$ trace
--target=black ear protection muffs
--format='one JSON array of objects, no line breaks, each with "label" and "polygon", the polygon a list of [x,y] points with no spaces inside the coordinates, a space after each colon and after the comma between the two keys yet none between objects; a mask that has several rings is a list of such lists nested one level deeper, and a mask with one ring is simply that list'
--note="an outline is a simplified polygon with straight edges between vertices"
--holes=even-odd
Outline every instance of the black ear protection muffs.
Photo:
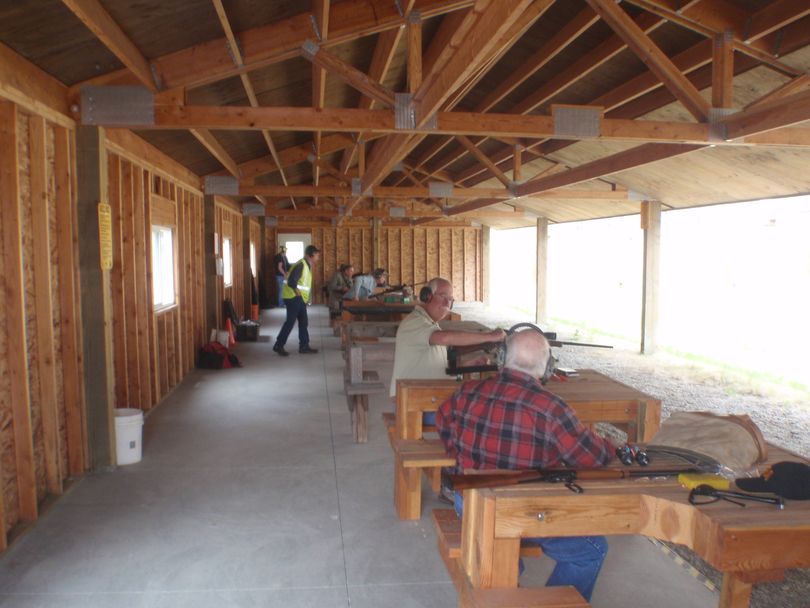
[{"label": "black ear protection muffs", "polygon": [[429,286],[425,285],[420,289],[419,296],[419,301],[423,303],[427,303],[431,298],[433,294],[433,290]]},{"label": "black ear protection muffs", "polygon": [[[542,377],[540,378],[541,384],[545,385],[551,378],[554,374],[557,361],[555,357],[549,351],[549,357]],[[538,332],[545,337],[544,332],[537,326],[531,323],[524,322],[514,325],[504,332],[509,336],[520,330],[533,330]],[[506,358],[507,348],[505,339],[499,346],[494,358],[500,370],[503,368]]]}]

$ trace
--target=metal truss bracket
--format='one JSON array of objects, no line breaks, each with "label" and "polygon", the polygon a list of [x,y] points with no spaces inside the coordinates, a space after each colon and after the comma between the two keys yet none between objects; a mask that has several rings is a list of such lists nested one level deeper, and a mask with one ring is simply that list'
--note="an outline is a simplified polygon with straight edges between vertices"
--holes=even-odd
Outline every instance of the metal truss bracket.
[{"label": "metal truss bracket", "polygon": [[575,139],[587,139],[599,137],[601,129],[602,108],[594,107],[557,105],[552,107],[552,114],[554,121],[554,136],[558,138]]},{"label": "metal truss bracket", "polygon": [[708,137],[709,141],[714,141],[721,142],[727,140],[727,126],[722,120],[727,116],[736,112],[736,110],[732,108],[718,108],[712,107],[709,111],[709,132]]},{"label": "metal truss bracket", "polygon": [[81,122],[85,125],[95,125],[116,127],[139,126],[149,126],[154,125],[154,94],[147,88],[143,86],[89,86],[81,86]]},{"label": "metal truss bracket", "polygon": [[210,175],[205,177],[204,184],[204,190],[206,194],[213,195],[239,196],[239,182],[234,176],[226,176]]},{"label": "metal truss bracket", "polygon": [[244,203],[242,206],[243,215],[252,217],[265,216],[265,208],[263,204],[257,203]]},{"label": "metal truss bracket", "polygon": [[434,198],[452,198],[454,189],[453,184],[442,182],[430,181],[428,184],[429,197]]},{"label": "metal truss bracket", "polygon": [[394,106],[395,114],[395,128],[399,130],[411,130],[415,129],[416,120],[414,108],[412,104],[412,95],[407,93],[395,93],[395,102]]},{"label": "metal truss bracket", "polygon": [[312,58],[320,51],[320,47],[317,43],[310,39],[306,39],[301,48],[304,55],[309,56],[307,57]]},{"label": "metal truss bracket", "polygon": [[310,22],[314,33],[316,37],[319,41],[323,40],[315,15],[310,14],[309,19],[310,17]]}]

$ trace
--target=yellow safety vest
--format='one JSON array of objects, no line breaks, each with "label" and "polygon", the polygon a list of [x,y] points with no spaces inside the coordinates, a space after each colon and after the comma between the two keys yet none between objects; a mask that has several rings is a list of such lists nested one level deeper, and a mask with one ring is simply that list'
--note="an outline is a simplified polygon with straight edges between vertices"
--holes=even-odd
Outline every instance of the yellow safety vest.
[{"label": "yellow safety vest", "polygon": [[[312,279],[311,269],[303,257],[302,259],[292,266],[288,272],[288,275],[292,273],[298,265],[302,265],[302,271],[301,276],[297,284],[297,287],[305,303],[309,302],[310,298]],[[288,284],[285,279],[282,290],[282,299],[292,299],[296,297],[296,293]]]}]

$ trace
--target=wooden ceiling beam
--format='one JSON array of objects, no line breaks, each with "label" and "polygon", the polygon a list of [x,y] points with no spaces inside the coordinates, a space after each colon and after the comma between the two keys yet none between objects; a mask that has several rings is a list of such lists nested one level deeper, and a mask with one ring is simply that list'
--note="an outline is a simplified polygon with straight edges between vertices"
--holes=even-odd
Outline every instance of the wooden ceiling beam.
[{"label": "wooden ceiling beam", "polygon": [[498,168],[496,164],[489,159],[475,144],[466,137],[462,135],[455,137],[479,162],[490,170],[500,182],[504,184],[508,188],[512,183],[506,174]]},{"label": "wooden ceiling beam", "polygon": [[[352,195],[350,187],[334,184],[281,186],[277,185],[251,185],[241,184],[239,188],[239,196],[250,196],[281,197],[292,196],[305,198],[324,197],[350,198]],[[631,199],[631,193],[625,189],[607,190],[557,188],[530,195],[532,198],[545,199],[626,201]],[[361,198],[394,199],[430,199],[430,188],[424,186],[398,187],[376,186],[370,194]],[[468,200],[484,198],[492,198],[502,203],[515,197],[511,190],[503,188],[454,188],[449,200]]]},{"label": "wooden ceiling beam", "polygon": [[[400,27],[381,32],[377,39],[368,74],[369,79],[382,84],[387,73],[404,29]],[[354,145],[344,151],[340,165],[340,173],[347,173],[357,152],[357,141],[367,138],[366,134],[358,134]],[[374,107],[375,100],[370,97],[363,95],[358,104],[359,109],[370,109]]]},{"label": "wooden ceiling beam", "polygon": [[[654,110],[672,101],[671,95],[661,88],[661,83],[652,73],[644,72],[628,82],[593,100],[589,104],[604,106],[608,117],[620,117],[635,118]],[[810,44],[810,18],[805,16],[789,23],[779,33],[779,45],[774,41],[768,41],[772,46],[780,48],[782,53],[788,53]],[[695,77],[701,77],[700,68],[709,64],[712,57],[712,42],[705,39],[675,57],[673,61],[680,70],[687,74],[694,72]],[[478,183],[488,178],[486,168],[478,164],[458,175],[456,179],[464,183]],[[735,74],[741,74],[759,64],[749,56],[737,56],[734,65]],[[781,137],[787,143],[795,142],[794,135],[784,129],[764,134],[773,145],[777,145]],[[572,142],[553,140],[540,145],[541,156],[569,146]],[[794,78],[793,83],[785,85],[785,95],[804,88],[803,76]],[[498,164],[511,158],[511,151],[505,148],[490,157]],[[692,78],[699,89],[711,85],[710,77],[701,82]],[[760,136],[750,136],[745,140],[755,144],[764,139]],[[529,160],[539,157],[533,150],[525,153]],[[689,10],[696,2],[682,5],[682,10]],[[753,30],[750,35],[755,37],[760,34]],[[799,141],[804,139],[799,132]]]},{"label": "wooden ceiling beam", "polygon": [[[184,87],[193,88],[228,78],[295,57],[306,40],[312,36],[312,27],[309,13],[302,13],[270,24],[246,30],[238,35],[243,50],[244,66],[240,67],[234,65],[224,38],[200,44],[154,59],[153,62],[166,88]],[[386,0],[344,0],[331,7],[329,37],[323,46],[332,47],[403,25],[404,19],[393,2]],[[474,0],[417,0],[415,7],[425,19],[452,12],[474,5]],[[83,84],[118,84],[130,82],[127,74],[118,71],[70,87],[76,90]]]},{"label": "wooden ceiling beam", "polygon": [[[490,110],[530,77],[546,65],[596,22],[599,20],[599,16],[590,8],[586,7],[561,28],[543,45],[522,64],[515,69],[475,107],[476,111],[484,112]],[[553,2],[547,2],[543,8],[547,9]]]},{"label": "wooden ceiling beam", "polygon": [[[328,40],[330,0],[312,0],[312,6],[316,33],[321,43]],[[312,68],[312,104],[315,109],[322,109],[325,103],[326,81],[326,69],[314,62]],[[321,157],[321,147],[322,131],[318,130],[313,133],[313,148],[316,159]],[[312,170],[313,183],[317,186],[320,178],[320,167],[318,163],[313,163]],[[313,202],[316,206],[318,202],[316,198]]]},{"label": "wooden ceiling beam", "polygon": [[[691,145],[645,144],[565,171],[530,181],[515,187],[516,198],[535,197],[547,191],[581,183],[669,158],[701,149],[705,146]],[[459,204],[448,209],[448,216],[487,207],[501,201],[497,199],[485,198]]]},{"label": "wooden ceiling beam", "polygon": [[[412,99],[416,126],[420,127],[427,123],[444,102],[475,70],[481,63],[486,61],[494,47],[530,4],[532,0],[477,0],[473,9],[467,15],[452,37],[449,45],[443,48],[430,68],[418,90],[413,94]],[[391,135],[375,146],[362,181],[362,191],[375,185],[387,176],[394,164],[400,161],[422,140],[423,136],[400,135]],[[352,202],[347,211],[356,203]]]},{"label": "wooden ceiling beam", "polygon": [[[239,67],[244,66],[244,59],[240,48],[231,26],[230,21],[225,10],[222,0],[212,0],[216,12],[230,49],[234,64]],[[239,75],[251,107],[259,107],[260,105],[248,73],[244,72]],[[273,158],[278,163],[278,155],[272,138],[266,129],[261,131],[264,139]],[[285,185],[287,184],[287,179],[283,169],[279,166],[280,175]],[[230,169],[227,170],[238,177],[238,168],[236,174]],[[294,199],[290,199],[294,207],[296,204]],[[199,140],[198,136],[192,132],[193,135]],[[200,142],[206,145],[201,139]],[[209,139],[213,139],[212,135]],[[265,203],[261,199],[260,202]]]},{"label": "wooden ceiling beam", "polygon": [[[561,92],[579,80],[606,63],[625,49],[626,45],[622,39],[613,34],[592,50],[558,73],[519,103],[513,107],[511,111],[518,114],[529,114]],[[650,32],[667,22],[658,16],[643,14],[638,17],[636,22],[643,31]],[[461,158],[465,152],[454,151],[447,154],[434,166],[444,168]],[[482,165],[478,165],[472,170],[479,172],[487,170]]]},{"label": "wooden ceiling beam", "polygon": [[727,139],[731,140],[753,135],[761,135],[769,131],[786,127],[810,120],[810,89],[784,97],[781,97],[769,103],[765,103],[733,114],[723,119],[722,123],[725,127]]},{"label": "wooden ceiling beam", "polygon": [[747,25],[747,33],[744,37],[744,41],[751,42],[769,35],[805,17],[810,15],[810,4],[804,0],[777,0],[750,16]]},{"label": "wooden ceiling beam", "polygon": [[238,165],[220,143],[208,129],[197,129],[193,128],[188,130],[226,169],[230,174],[237,178],[241,177],[240,176]]},{"label": "wooden ceiling beam", "polygon": [[[285,107],[268,107],[254,108],[230,106],[156,106],[154,128],[159,129],[285,130],[290,131],[313,131],[319,129],[350,132],[361,130],[392,134],[378,143],[387,144],[390,139],[397,139],[388,153],[396,154],[395,148],[402,145],[401,140],[422,137],[427,134],[482,136],[501,136],[534,140],[557,139],[579,140],[583,138],[557,133],[553,116],[455,112],[436,113],[436,128],[403,129],[395,127],[393,112],[388,110],[328,109],[317,111],[311,108]],[[713,144],[720,145],[745,145],[744,141],[714,141],[708,124],[676,121],[635,120],[603,117],[599,122],[599,134],[589,139],[597,139],[640,142]],[[800,96],[791,95],[776,105],[783,110],[792,102],[799,103]],[[376,184],[370,177],[362,191]],[[386,157],[385,163],[393,167],[397,161]],[[780,126],[785,127],[795,124],[797,120],[789,120]],[[803,108],[796,108],[796,115],[803,116]],[[385,154],[375,146],[374,155]],[[759,132],[749,131],[732,139]],[[362,176],[364,182],[368,177],[368,172]],[[768,139],[760,139],[761,146]],[[773,126],[762,131],[781,127]]]},{"label": "wooden ceiling beam", "polygon": [[394,92],[318,45],[308,41],[302,48],[301,56],[334,75],[339,77],[358,91],[383,105],[390,107],[394,105]]},{"label": "wooden ceiling beam", "polygon": [[732,37],[727,33],[716,35],[713,44],[712,73],[712,107],[717,108],[733,108],[734,47]]},{"label": "wooden ceiling beam", "polygon": [[135,45],[100,3],[96,0],[62,0],[63,4],[118,58],[139,81],[153,92],[157,92],[160,88],[156,82],[150,64]]},{"label": "wooden ceiling beam", "polygon": [[685,76],[650,38],[614,0],[586,0],[589,4],[611,28],[636,54],[700,123],[709,119],[709,104]]},{"label": "wooden ceiling beam", "polygon": [[[797,70],[779,61],[771,51],[770,44],[759,36],[747,34],[750,29],[752,15],[725,0],[704,0],[688,10],[674,10],[661,0],[624,0],[647,11],[661,16],[674,23],[712,39],[717,35],[730,30],[733,34],[734,45],[736,50],[753,57],[778,70],[791,75],[797,75]],[[760,22],[760,27],[766,26],[765,22]]]}]

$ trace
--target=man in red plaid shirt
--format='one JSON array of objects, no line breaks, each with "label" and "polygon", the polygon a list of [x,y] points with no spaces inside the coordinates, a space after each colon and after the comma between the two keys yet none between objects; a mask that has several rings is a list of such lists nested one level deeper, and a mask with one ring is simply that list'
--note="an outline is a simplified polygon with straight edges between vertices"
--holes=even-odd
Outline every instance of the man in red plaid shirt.
[{"label": "man in red plaid shirt", "polygon": [[[607,464],[613,452],[611,444],[583,426],[572,409],[559,398],[545,389],[540,382],[550,354],[549,344],[541,333],[529,330],[516,333],[507,338],[505,367],[497,377],[464,383],[436,412],[436,427],[448,453],[456,459],[458,473],[468,469],[527,469],[561,467],[592,467]],[[545,553],[557,562],[546,584],[550,586],[572,585],[589,601],[607,549],[606,538],[600,537],[585,537],[524,539],[523,543],[540,545]],[[461,495],[456,493],[456,509],[461,517]]]}]

